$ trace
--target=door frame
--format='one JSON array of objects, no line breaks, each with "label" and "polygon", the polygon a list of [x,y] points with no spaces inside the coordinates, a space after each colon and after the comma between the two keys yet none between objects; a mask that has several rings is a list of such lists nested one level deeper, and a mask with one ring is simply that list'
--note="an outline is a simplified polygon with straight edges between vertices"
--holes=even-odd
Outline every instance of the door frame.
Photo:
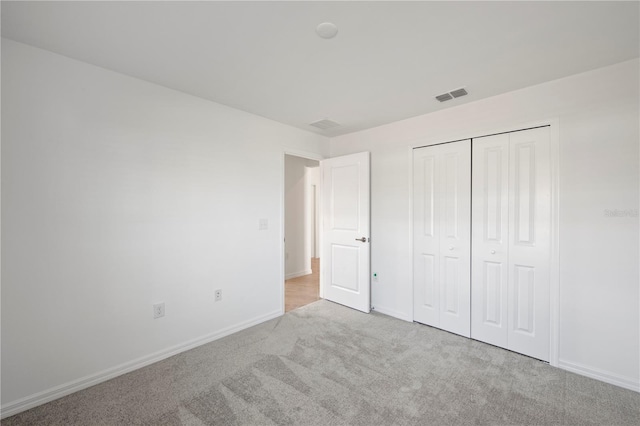
[{"label": "door frame", "polygon": [[[285,148],[281,155],[281,165],[280,200],[280,230],[279,234],[280,250],[280,314],[284,316],[285,310],[285,283],[286,279],[285,258],[285,184],[286,163],[285,159],[287,155],[320,162],[327,157],[313,152]],[[322,248],[322,217],[318,217],[318,226],[320,230],[318,238],[319,238],[318,244]],[[319,271],[320,276],[319,297],[323,299],[322,274],[322,270]],[[322,190],[322,177],[320,177],[316,191]],[[318,207],[321,208],[322,204],[322,197],[319,197]]]},{"label": "door frame", "polygon": [[[558,116],[541,120],[508,124],[482,129],[453,133],[449,136],[443,136],[413,139],[409,142],[408,151],[408,157],[409,209],[408,213],[409,221],[409,253],[413,253],[413,192],[414,188],[413,181],[413,149],[468,139],[472,140],[471,145],[473,151],[473,139],[494,134],[513,132],[537,127],[550,126],[550,159],[551,181],[551,242],[550,265],[550,340],[549,365],[559,368],[559,322],[560,288],[559,272],[560,268],[559,253],[559,225],[560,187],[559,178],[560,126]],[[410,321],[414,321],[413,302],[413,280],[412,278],[411,293]],[[411,272],[414,267],[412,254],[411,259]]]}]

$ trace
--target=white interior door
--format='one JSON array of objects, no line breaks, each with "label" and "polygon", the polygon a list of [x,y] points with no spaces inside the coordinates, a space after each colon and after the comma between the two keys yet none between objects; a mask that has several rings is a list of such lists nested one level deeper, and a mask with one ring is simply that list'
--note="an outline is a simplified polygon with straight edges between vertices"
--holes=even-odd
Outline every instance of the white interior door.
[{"label": "white interior door", "polygon": [[369,153],[365,152],[323,160],[321,164],[323,199],[322,203],[323,215],[322,265],[322,282],[325,298],[364,312],[370,313],[370,174]]},{"label": "white interior door", "polygon": [[550,329],[550,253],[551,209],[549,147],[549,127],[473,139],[473,198],[472,327],[471,337],[546,361],[549,361]]},{"label": "white interior door", "polygon": [[509,313],[508,349],[546,361],[549,361],[550,329],[550,258],[551,224],[550,147],[549,127],[510,133],[509,185]]},{"label": "white interior door", "polygon": [[414,151],[414,320],[429,325],[468,337],[470,333],[470,213],[471,152],[470,140],[421,148]]},{"label": "white interior door", "polygon": [[414,308],[413,315],[415,321],[436,327],[440,327],[440,287],[439,283],[440,247],[440,217],[439,200],[437,200],[436,179],[436,164],[439,157],[439,150],[437,146],[417,149],[413,150],[413,223],[414,242],[413,255],[413,269]]},{"label": "white interior door", "polygon": [[508,312],[508,298],[507,294],[508,274],[509,218],[508,214],[509,148],[509,133],[473,139],[472,242],[472,318],[471,337],[504,348],[508,347],[508,328],[507,324]]}]

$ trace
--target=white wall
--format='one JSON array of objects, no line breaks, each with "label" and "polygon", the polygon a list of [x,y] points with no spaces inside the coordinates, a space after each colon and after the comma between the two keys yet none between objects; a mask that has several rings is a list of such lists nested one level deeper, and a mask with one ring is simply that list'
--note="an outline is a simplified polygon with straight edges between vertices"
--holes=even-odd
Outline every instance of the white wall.
[{"label": "white wall", "polygon": [[287,155],[285,157],[285,278],[288,279],[306,274],[304,258],[304,185],[305,159],[298,157]]},{"label": "white wall", "polygon": [[[372,282],[372,303],[377,310],[408,320],[412,318],[411,248],[410,239],[410,146],[441,142],[482,135],[498,130],[509,130],[549,118],[559,120],[560,165],[560,305],[559,356],[560,366],[638,390],[640,355],[639,281],[638,262],[639,223],[637,215],[639,195],[639,62],[634,60],[620,64],[364,131],[333,138],[331,144],[331,157],[362,151],[371,151],[372,175],[372,272],[378,272],[379,282]],[[616,210],[632,212],[632,217],[607,217],[604,210]]]},{"label": "white wall", "polygon": [[309,211],[308,201],[309,189],[307,183],[307,166],[319,164],[315,161],[295,156],[285,155],[285,162],[285,278],[290,279],[311,273],[311,249],[309,245],[310,237],[308,230],[308,215]]},{"label": "white wall", "polygon": [[316,165],[312,167],[307,166],[305,173],[305,186],[307,193],[306,202],[307,200],[307,212],[306,216],[307,222],[305,226],[307,231],[307,242],[309,246],[308,250],[311,257],[320,258],[319,238],[320,212],[320,170],[319,163]]},{"label": "white wall", "polygon": [[[275,122],[18,43],[2,39],[2,403],[4,416],[171,353],[282,314],[282,213],[283,151],[290,150],[324,155],[328,139]],[[156,320],[152,319],[152,302],[166,303],[166,317]],[[260,218],[269,219],[268,231],[257,230]],[[213,290],[223,289],[223,301],[214,303]]]}]

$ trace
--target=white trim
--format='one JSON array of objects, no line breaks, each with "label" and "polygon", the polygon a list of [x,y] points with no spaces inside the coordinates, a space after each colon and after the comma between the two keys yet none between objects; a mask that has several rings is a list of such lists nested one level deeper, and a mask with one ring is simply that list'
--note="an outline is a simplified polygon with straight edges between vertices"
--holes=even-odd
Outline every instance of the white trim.
[{"label": "white trim", "polygon": [[303,276],[307,275],[312,274],[312,269],[307,269],[309,270],[305,270],[287,274],[285,275],[285,279],[287,280]]},{"label": "white trim", "polygon": [[223,329],[156,352],[99,372],[66,383],[2,405],[0,418],[5,418],[84,389],[106,381],[165,359],[253,326],[281,316],[281,311],[277,310],[268,314],[257,317]]},{"label": "white trim", "polygon": [[324,276],[323,267],[325,263],[323,262],[322,258],[324,239],[324,216],[323,212],[324,206],[323,188],[324,182],[324,177],[322,164],[321,160],[320,165],[318,181],[318,187],[316,188],[318,204],[316,207],[317,211],[318,229],[318,251],[317,255],[320,259],[319,276],[319,298],[324,299]]},{"label": "white trim", "polygon": [[286,257],[285,232],[285,212],[286,208],[285,201],[286,189],[285,191],[286,183],[286,159],[287,151],[285,150],[281,156],[282,165],[281,165],[280,202],[280,231],[279,235],[280,253],[280,272],[279,276],[280,280],[280,293],[279,297],[280,301],[280,310],[281,314],[285,314],[285,283],[286,279],[285,277],[286,265],[285,261]]},{"label": "white trim", "polygon": [[408,141],[410,149],[413,149],[427,146],[476,138],[501,133],[506,133],[523,130],[531,128],[546,126],[552,126],[557,125],[559,121],[557,117],[549,117],[545,119],[518,123],[513,125],[509,124],[496,127],[491,127],[474,131],[466,131],[463,133],[453,133],[443,136],[435,136],[414,138]]},{"label": "white trim", "polygon": [[409,174],[408,178],[409,182],[409,239],[410,245],[409,249],[410,257],[410,266],[411,282],[410,295],[411,305],[409,309],[410,315],[408,319],[410,321],[414,321],[415,316],[414,311],[414,265],[414,241],[413,237],[414,229],[414,219],[413,215],[414,201],[413,197],[414,193],[413,164],[414,163],[413,154],[414,146],[408,146],[408,170]]},{"label": "white trim", "polygon": [[583,364],[571,362],[559,359],[558,364],[559,368],[584,376],[598,380],[637,392],[640,392],[640,381],[602,370],[584,365]]},{"label": "white trim", "polygon": [[299,150],[294,150],[290,149],[286,148],[288,149],[284,149],[284,154],[287,155],[313,160],[320,161],[325,159],[325,157],[320,154],[314,153],[314,152]]},{"label": "white trim", "polygon": [[373,311],[409,322],[413,322],[413,319],[411,315],[406,313],[395,310],[378,305],[375,305],[372,309]]},{"label": "white trim", "polygon": [[551,224],[550,283],[550,335],[549,362],[551,366],[558,367],[559,359],[560,298],[560,228],[559,224],[560,218],[560,139],[559,118],[549,119],[550,129],[550,159],[551,181]]},{"label": "white trim", "polygon": [[[550,126],[550,147],[552,208],[551,215],[551,243],[550,276],[550,343],[549,364],[555,367],[559,366],[559,327],[560,305],[560,288],[559,231],[560,179],[559,181],[560,169],[559,147],[560,143],[559,130],[559,117],[554,117],[536,121],[522,123],[515,125],[506,125],[501,127],[463,133],[458,134],[452,133],[450,137],[436,136],[438,137],[419,138],[411,140],[409,147],[409,160],[410,182],[409,186],[410,210],[410,234],[411,271],[413,275],[413,219],[412,215],[413,201],[413,149],[449,142],[477,138],[487,135],[510,132],[544,126]],[[413,277],[412,275],[411,298],[411,307],[412,313],[411,317],[413,320]]]}]

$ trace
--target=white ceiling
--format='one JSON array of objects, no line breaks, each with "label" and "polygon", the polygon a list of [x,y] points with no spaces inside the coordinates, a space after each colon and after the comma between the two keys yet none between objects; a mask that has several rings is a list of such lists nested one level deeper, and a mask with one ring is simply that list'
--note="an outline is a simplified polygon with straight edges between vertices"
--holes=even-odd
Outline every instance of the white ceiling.
[{"label": "white ceiling", "polygon": [[[415,116],[638,57],[639,53],[639,2],[122,2],[2,2],[2,36],[45,49],[304,129],[331,136],[352,132]],[[329,20],[340,28],[337,37],[329,41],[315,35],[315,26]],[[470,95],[441,104],[433,96],[465,85]],[[308,123],[325,118],[338,122],[343,126],[323,131],[310,127]]]}]

